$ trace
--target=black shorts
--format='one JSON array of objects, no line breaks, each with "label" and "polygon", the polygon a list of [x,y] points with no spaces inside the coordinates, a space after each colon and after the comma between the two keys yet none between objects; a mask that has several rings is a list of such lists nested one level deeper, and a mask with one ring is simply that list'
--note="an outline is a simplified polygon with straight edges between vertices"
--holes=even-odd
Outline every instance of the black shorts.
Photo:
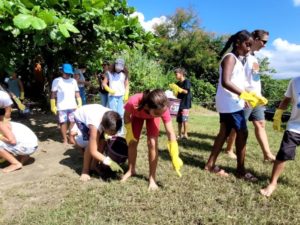
[{"label": "black shorts", "polygon": [[226,133],[228,136],[231,130],[231,129],[235,129],[237,131],[247,131],[247,124],[246,120],[244,116],[244,111],[242,110],[239,111],[231,113],[219,113],[220,117],[220,123],[224,123],[226,126]]},{"label": "black shorts", "polygon": [[276,157],[276,160],[280,161],[293,160],[294,160],[296,151],[296,147],[300,145],[300,134],[290,131],[286,130],[284,133],[282,140],[281,145]]}]

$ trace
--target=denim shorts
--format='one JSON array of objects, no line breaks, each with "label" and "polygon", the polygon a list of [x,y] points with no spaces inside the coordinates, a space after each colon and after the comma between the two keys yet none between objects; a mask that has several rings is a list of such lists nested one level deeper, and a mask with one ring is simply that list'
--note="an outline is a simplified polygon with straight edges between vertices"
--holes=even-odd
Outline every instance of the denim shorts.
[{"label": "denim shorts", "polygon": [[265,114],[264,116],[265,107],[263,106],[257,106],[259,107],[252,108],[248,108],[244,109],[244,113],[246,120],[247,122],[247,120],[252,121],[260,121],[265,120]]},{"label": "denim shorts", "polygon": [[179,109],[176,119],[177,122],[179,123],[186,122],[188,121],[189,113],[189,109]]},{"label": "denim shorts", "polygon": [[220,117],[220,123],[224,123],[226,126],[226,132],[228,136],[230,132],[233,128],[234,129],[237,131],[242,131],[247,130],[247,125],[243,110],[241,110],[236,112],[230,113],[219,113]]}]

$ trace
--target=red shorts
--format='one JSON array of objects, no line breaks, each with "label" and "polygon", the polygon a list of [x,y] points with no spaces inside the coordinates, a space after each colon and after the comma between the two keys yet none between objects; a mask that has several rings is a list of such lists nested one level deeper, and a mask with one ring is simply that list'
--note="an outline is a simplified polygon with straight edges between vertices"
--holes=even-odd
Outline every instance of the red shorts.
[{"label": "red shorts", "polygon": [[147,137],[157,137],[159,134],[160,121],[160,117],[148,119],[146,119],[135,117],[134,116],[131,118],[132,124],[132,128],[134,136],[137,140],[141,137],[140,136],[142,129],[144,121],[146,120],[146,123]]}]

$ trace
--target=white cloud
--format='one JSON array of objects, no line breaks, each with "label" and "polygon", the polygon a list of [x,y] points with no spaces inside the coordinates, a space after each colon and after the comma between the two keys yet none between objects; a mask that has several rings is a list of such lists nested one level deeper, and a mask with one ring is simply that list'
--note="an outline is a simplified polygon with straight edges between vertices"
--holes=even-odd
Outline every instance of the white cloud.
[{"label": "white cloud", "polygon": [[280,38],[278,38],[273,41],[272,46],[273,44],[274,49],[272,50],[263,49],[257,53],[258,58],[259,57],[269,57],[270,67],[275,69],[278,72],[272,76],[275,78],[280,78],[280,79],[293,77],[300,76],[300,45],[294,44]]},{"label": "white cloud", "polygon": [[300,0],[293,0],[295,6],[300,6]]},{"label": "white cloud", "polygon": [[145,21],[145,18],[143,14],[139,12],[133,12],[135,13],[131,14],[131,17],[138,17],[140,23],[145,30],[146,31],[154,32],[154,29],[153,29],[155,25],[159,25],[167,21],[167,17],[164,16],[152,18],[151,20],[147,21]]}]

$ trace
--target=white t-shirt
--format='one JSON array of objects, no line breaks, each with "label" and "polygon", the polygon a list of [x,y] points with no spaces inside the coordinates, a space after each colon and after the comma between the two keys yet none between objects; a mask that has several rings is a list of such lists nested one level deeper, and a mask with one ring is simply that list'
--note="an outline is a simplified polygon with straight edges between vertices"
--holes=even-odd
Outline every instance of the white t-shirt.
[{"label": "white t-shirt", "polygon": [[100,124],[102,120],[104,113],[108,111],[111,111],[111,109],[105,107],[99,104],[86,104],[88,105],[84,105],[78,109],[74,112],[75,119],[83,123],[88,127],[89,125],[93,125],[94,126],[101,132],[102,132]]},{"label": "white t-shirt", "polygon": [[238,87],[242,89],[244,89],[245,79],[245,74],[244,67],[240,60],[232,53],[228,53],[222,58],[219,69],[219,81],[217,89],[216,100],[216,107],[218,112],[221,113],[231,113],[239,111],[243,109],[245,104],[244,100],[240,99],[238,95],[226,89],[222,86],[222,69],[221,64],[224,59],[227,55],[232,55],[235,57],[236,61],[235,65],[232,72],[231,78],[231,82],[232,82]]},{"label": "white t-shirt", "polygon": [[0,90],[0,108],[5,108],[12,105],[13,103],[9,95],[9,94],[4,91]]},{"label": "white t-shirt", "polygon": [[[118,73],[114,72],[116,73],[107,73],[109,83],[109,87],[115,91],[117,92],[112,96],[123,96],[125,93],[125,85],[126,75],[122,72]],[[111,95],[110,93],[109,95]]]},{"label": "white t-shirt", "polygon": [[259,70],[259,66],[257,58],[254,55],[250,54],[247,57],[246,64],[245,62],[244,68],[245,66],[246,81],[245,86],[245,90],[250,92],[254,92],[259,95],[261,95],[261,83]]},{"label": "white t-shirt", "polygon": [[52,87],[51,91],[53,92],[57,92],[57,110],[61,110],[76,109],[77,105],[75,95],[76,92],[79,92],[79,89],[76,80],[72,78],[67,79],[61,78],[63,77],[59,77],[55,79],[54,79],[52,83]]},{"label": "white t-shirt", "polygon": [[292,109],[290,118],[287,124],[287,130],[297,133],[300,133],[300,89],[300,77],[298,77],[291,80],[287,89],[285,93],[285,96],[291,98],[292,100]]}]

